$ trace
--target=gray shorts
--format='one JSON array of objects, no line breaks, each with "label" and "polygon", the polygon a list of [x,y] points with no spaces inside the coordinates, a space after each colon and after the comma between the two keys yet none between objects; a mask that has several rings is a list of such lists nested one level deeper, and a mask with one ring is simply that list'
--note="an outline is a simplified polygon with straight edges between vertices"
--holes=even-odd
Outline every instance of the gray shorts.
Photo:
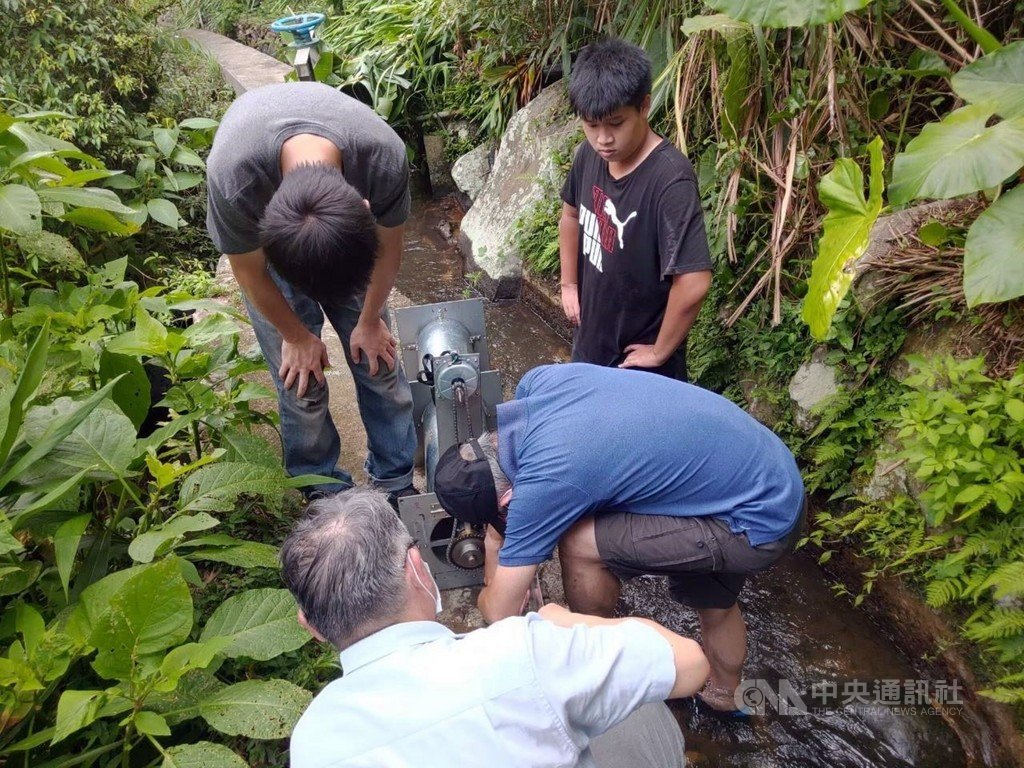
[{"label": "gray shorts", "polygon": [[595,532],[598,551],[606,567],[621,580],[645,574],[668,575],[671,595],[677,601],[694,608],[728,608],[734,605],[748,575],[767,569],[794,548],[802,533],[806,515],[806,499],[794,528],[782,539],[757,546],[751,546],[745,533],[733,533],[726,522],[714,517],[677,517],[616,512],[600,513],[595,516]]}]

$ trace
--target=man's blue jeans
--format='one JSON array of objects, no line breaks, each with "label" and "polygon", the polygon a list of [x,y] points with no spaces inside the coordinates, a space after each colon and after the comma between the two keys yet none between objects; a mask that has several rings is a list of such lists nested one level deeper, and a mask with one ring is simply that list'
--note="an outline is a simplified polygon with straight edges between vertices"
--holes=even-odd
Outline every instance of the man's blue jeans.
[{"label": "man's blue jeans", "polygon": [[[371,377],[365,354],[360,364],[353,364],[348,341],[359,317],[364,297],[360,295],[340,303],[318,303],[288,284],[268,266],[268,271],[293,310],[307,328],[319,338],[326,316],[342,341],[346,359],[354,379],[359,410],[367,434],[368,452],[364,468],[373,484],[385,491],[399,490],[412,484],[416,439],[412,419],[412,395],[399,358],[390,372],[381,361],[377,377]],[[334,477],[339,481],[331,485],[310,486],[302,489],[307,496],[341,491],[353,484],[351,475],[337,466],[340,453],[340,438],[330,413],[328,387],[310,376],[308,390],[301,399],[296,396],[297,383],[286,391],[279,376],[282,338],[276,328],[246,299],[246,305],[258,341],[277,389],[285,468],[290,475],[317,474]],[[381,316],[388,323],[386,308]]]}]

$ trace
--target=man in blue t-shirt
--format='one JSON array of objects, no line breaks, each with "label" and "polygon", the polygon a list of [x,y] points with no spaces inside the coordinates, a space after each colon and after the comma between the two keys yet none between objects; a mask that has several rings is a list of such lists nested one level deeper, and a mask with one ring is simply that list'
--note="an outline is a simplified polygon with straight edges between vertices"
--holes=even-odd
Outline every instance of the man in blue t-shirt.
[{"label": "man in blue t-shirt", "polygon": [[453,446],[438,460],[434,489],[442,506],[457,520],[487,524],[485,582],[478,604],[486,620],[493,621],[519,613],[537,568],[558,546],[566,595],[572,610],[609,617],[613,613],[622,579],[644,574],[667,574],[674,599],[697,610],[712,674],[701,699],[716,710],[735,710],[732,697],[739,683],[746,652],[746,629],[736,601],[748,574],[763,570],[793,549],[801,531],[805,504],[802,480],[791,452],[776,435],[724,397],[660,375],[576,363],[539,367],[527,373],[517,387],[515,399],[497,406],[498,431],[463,446]]}]

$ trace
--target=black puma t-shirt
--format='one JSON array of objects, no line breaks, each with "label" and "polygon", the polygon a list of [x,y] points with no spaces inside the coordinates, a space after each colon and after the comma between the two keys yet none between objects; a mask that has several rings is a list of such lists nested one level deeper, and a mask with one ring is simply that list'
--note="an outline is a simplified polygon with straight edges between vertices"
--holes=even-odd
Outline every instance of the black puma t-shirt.
[{"label": "black puma t-shirt", "polygon": [[581,317],[574,341],[573,360],[605,366],[616,366],[625,358],[625,347],[631,344],[653,344],[658,336],[674,275],[713,269],[695,177],[690,161],[671,143],[664,139],[636,169],[621,179],[611,177],[607,163],[585,142],[578,148],[561,196],[565,202],[579,211],[578,284]]}]

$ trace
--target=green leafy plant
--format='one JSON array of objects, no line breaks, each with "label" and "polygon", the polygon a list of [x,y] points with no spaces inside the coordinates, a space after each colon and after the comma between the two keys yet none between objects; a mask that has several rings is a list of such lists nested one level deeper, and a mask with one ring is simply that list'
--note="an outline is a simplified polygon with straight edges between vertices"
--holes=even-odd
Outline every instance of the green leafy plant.
[{"label": "green leafy plant", "polygon": [[991,686],[983,693],[1006,703],[1024,702],[1024,603],[1024,535],[1019,502],[1024,495],[1024,476],[1021,472],[1024,441],[1024,402],[1020,398],[1024,367],[1008,380],[994,380],[983,374],[983,358],[959,361],[947,357],[930,360],[909,358],[914,370],[904,383],[897,423],[902,450],[894,449],[891,458],[907,463],[921,487],[916,499],[902,493],[885,500],[859,499],[857,505],[840,512],[820,511],[808,540],[824,549],[819,559],[825,563],[836,549],[855,539],[858,551],[871,560],[855,602],[861,602],[882,576],[901,576],[919,585],[930,605],[955,612],[962,625],[963,639],[977,643],[983,649]]},{"label": "green leafy plant", "polygon": [[178,229],[184,222],[175,202],[181,199],[182,193],[200,186],[203,182],[204,162],[196,150],[208,148],[212,143],[212,135],[219,122],[208,118],[188,118],[172,128],[145,126],[140,128],[136,137],[128,142],[139,152],[134,175],[118,175],[104,180],[104,186],[131,194],[128,204],[134,211],[129,220],[141,227],[150,219],[173,229]]},{"label": "green leafy plant", "polygon": [[822,178],[819,187],[819,199],[830,210],[823,223],[823,233],[818,248],[818,254],[813,263],[803,310],[803,319],[808,323],[812,336],[820,340],[825,337],[837,308],[852,283],[854,275],[849,266],[864,254],[868,246],[870,232],[882,208],[883,168],[881,139],[877,137],[868,147],[870,159],[870,182],[867,200],[863,195],[863,173],[853,160],[845,158],[837,160],[834,168]]},{"label": "green leafy plant", "polygon": [[62,111],[56,135],[75,142],[93,152],[103,152],[108,159],[119,160],[123,140],[133,135],[136,121],[143,115],[151,97],[160,51],[159,36],[133,3],[96,0],[19,0],[16,12],[0,14],[0,37],[9,42],[4,57],[6,65],[0,70],[0,89],[6,97],[39,109]]},{"label": "green leafy plant", "polygon": [[873,0],[816,0],[812,2],[798,2],[794,0],[769,0],[754,4],[739,0],[709,0],[709,6],[736,19],[767,27],[798,27],[808,25],[819,25],[838,20],[846,13],[866,7]]},{"label": "green leafy plant", "polygon": [[[136,388],[117,389],[134,376],[131,364],[93,392],[42,396],[51,350],[51,316],[45,318],[15,381],[0,387],[0,413],[6,414],[0,457],[0,592],[19,601],[14,630],[19,636],[0,659],[0,674],[5,680],[0,719],[0,755],[27,754],[70,760],[75,748],[63,742],[100,719],[117,718],[117,729],[93,754],[151,748],[163,753],[159,738],[170,735],[170,726],[198,716],[222,733],[268,739],[285,737],[310,695],[283,680],[250,681],[226,686],[213,675],[221,660],[242,656],[264,660],[295,649],[307,639],[283,618],[293,619],[291,597],[283,590],[244,593],[216,610],[197,640],[191,642],[193,609],[189,586],[203,585],[191,562],[219,562],[244,567],[276,567],[276,548],[209,531],[220,524],[210,513],[230,510],[242,493],[272,498],[311,479],[285,477],[274,455],[255,450],[238,428],[237,407],[219,421],[204,409],[176,413],[152,435],[136,439],[136,426],[117,403],[132,409]],[[190,340],[207,351],[225,344],[222,321],[215,314],[181,332],[164,327],[136,303],[134,327],[102,344],[114,355],[165,360],[185,403],[190,388],[184,370],[201,380],[211,374],[207,364],[199,368]],[[205,421],[226,449],[194,441],[195,455],[189,456],[175,435]],[[108,687],[82,687],[81,662],[96,653],[90,668]],[[188,674],[190,704],[183,706],[175,692]],[[50,713],[52,725],[39,729],[36,712]],[[62,689],[54,716],[51,700]],[[68,687],[68,675],[80,682]]]},{"label": "green leafy plant", "polygon": [[[1024,89],[1024,40],[998,48],[958,72],[950,81],[954,92],[968,103],[937,122],[928,124],[895,160],[889,192],[890,201],[897,204],[915,199],[948,198],[1010,186],[1024,162],[1024,112],[1020,95]],[[1024,230],[1024,195],[1017,188],[1000,195],[971,225],[965,246],[964,292],[969,306],[1004,301],[1024,295],[1024,271],[1016,252]]]}]

